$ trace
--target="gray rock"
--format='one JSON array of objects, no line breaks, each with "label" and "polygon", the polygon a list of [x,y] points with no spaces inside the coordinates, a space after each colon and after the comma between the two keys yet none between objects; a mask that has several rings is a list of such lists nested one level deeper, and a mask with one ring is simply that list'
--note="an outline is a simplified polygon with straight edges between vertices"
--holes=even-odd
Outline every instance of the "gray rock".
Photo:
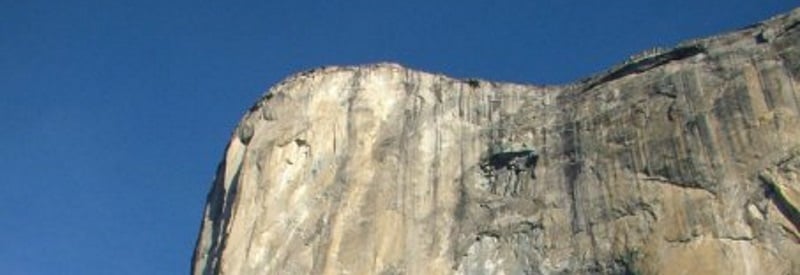
[{"label": "gray rock", "polygon": [[458,79],[407,69],[395,64],[324,68],[292,76],[271,89],[244,117],[232,137],[209,195],[193,260],[193,274],[800,274],[800,78],[800,9],[742,30],[640,55],[604,73],[570,85],[545,87]]}]

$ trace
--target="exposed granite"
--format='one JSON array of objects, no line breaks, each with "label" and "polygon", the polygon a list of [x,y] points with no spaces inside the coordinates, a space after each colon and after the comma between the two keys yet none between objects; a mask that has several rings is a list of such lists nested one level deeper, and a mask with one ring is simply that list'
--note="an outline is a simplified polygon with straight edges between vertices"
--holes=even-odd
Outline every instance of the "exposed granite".
[{"label": "exposed granite", "polygon": [[789,274],[800,274],[800,78],[800,9],[733,33],[686,42],[672,49],[647,52],[592,78],[570,85],[545,87],[458,79],[410,70],[394,64],[324,68],[295,75],[272,88],[243,118],[232,137],[209,195],[193,261],[193,274]]}]

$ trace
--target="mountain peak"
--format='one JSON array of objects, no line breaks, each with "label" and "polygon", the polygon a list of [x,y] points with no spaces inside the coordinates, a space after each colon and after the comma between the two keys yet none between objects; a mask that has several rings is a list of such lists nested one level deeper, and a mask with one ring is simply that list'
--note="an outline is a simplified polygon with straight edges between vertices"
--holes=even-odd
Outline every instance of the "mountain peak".
[{"label": "mountain peak", "polygon": [[193,260],[193,274],[596,274],[798,274],[800,262],[800,185],[796,171],[800,168],[800,89],[800,30],[797,10],[733,33],[682,43],[674,48],[648,51],[593,77],[569,85],[545,87],[469,79],[462,80],[409,69],[394,63],[319,68],[296,74],[273,87],[243,118],[233,135],[211,188]]}]

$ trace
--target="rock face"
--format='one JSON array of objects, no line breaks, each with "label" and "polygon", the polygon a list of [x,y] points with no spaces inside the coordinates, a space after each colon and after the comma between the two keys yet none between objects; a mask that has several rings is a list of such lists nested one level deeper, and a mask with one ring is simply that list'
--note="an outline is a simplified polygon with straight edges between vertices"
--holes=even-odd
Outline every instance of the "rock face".
[{"label": "rock face", "polygon": [[325,68],[295,75],[275,86],[246,114],[234,132],[210,192],[193,261],[193,274],[730,274],[800,274],[800,52],[800,9],[736,32],[681,44],[674,49],[651,51],[636,57],[604,73],[572,85],[544,87],[457,79],[407,69],[393,64]]}]

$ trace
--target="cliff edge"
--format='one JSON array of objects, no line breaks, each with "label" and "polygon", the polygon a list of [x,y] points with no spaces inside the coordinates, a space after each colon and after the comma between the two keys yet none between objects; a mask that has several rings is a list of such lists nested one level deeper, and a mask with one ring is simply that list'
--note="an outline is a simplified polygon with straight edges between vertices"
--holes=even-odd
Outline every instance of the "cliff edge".
[{"label": "cliff edge", "polygon": [[459,79],[407,69],[394,64],[323,68],[295,75],[274,86],[247,112],[233,134],[210,191],[192,264],[192,274],[737,274],[800,274],[800,77],[800,8],[730,34],[686,42],[672,49],[648,51],[596,76],[565,86],[537,86]]}]

